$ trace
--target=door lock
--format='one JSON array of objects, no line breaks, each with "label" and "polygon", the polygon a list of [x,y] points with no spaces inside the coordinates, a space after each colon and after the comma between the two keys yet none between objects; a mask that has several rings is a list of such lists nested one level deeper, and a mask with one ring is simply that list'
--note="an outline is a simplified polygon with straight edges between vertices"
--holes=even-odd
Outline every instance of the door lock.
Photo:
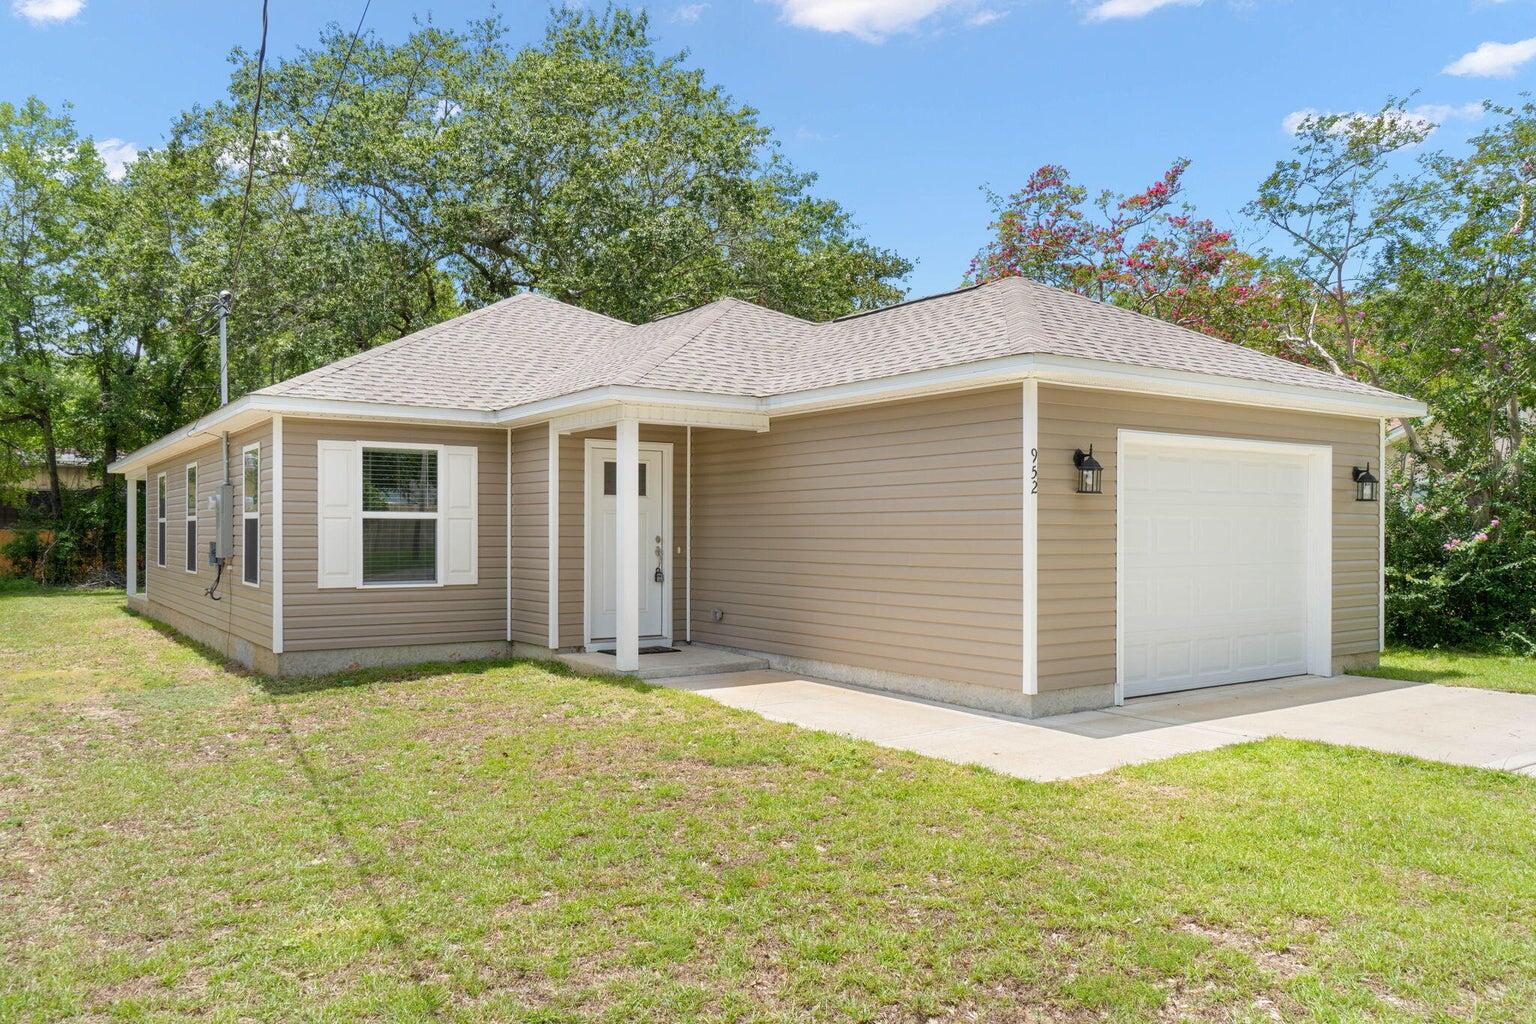
[{"label": "door lock", "polygon": [[656,542],[655,553],[657,560],[657,566],[654,573],[654,581],[659,584],[665,582],[665,577],[662,565],[663,549],[661,542],[662,538],[658,535],[655,539]]}]

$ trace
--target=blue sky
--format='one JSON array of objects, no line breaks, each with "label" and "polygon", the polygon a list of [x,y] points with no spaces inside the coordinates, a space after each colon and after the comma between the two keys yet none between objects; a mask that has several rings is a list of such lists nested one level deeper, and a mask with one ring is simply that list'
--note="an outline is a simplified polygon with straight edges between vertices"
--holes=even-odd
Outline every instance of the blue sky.
[{"label": "blue sky", "polygon": [[[919,262],[909,283],[914,296],[952,288],[985,237],[988,212],[980,185],[1011,191],[1039,164],[1059,161],[1089,188],[1136,189],[1150,182],[1178,155],[1194,160],[1186,186],[1203,213],[1242,230],[1238,210],[1287,145],[1286,118],[1298,111],[1373,110],[1389,95],[1408,95],[1442,126],[1433,143],[1454,145],[1479,127],[1472,105],[1485,98],[1508,103],[1536,87],[1536,0],[716,0],[649,3],[661,47],[688,50],[712,80],[761,111],[795,164],[822,176],[818,189],[850,207],[870,238]],[[260,0],[0,0],[0,99],[72,102],[80,130],[100,140],[119,140],[119,157],[158,143],[175,113],[223,93],[229,46],[257,42]],[[280,57],[314,41],[325,22],[356,23],[364,0],[272,0],[269,52]],[[456,26],[489,10],[488,3],[459,0],[373,0],[366,25],[391,39],[408,32],[413,14]],[[508,0],[500,9],[519,37],[537,39],[549,5]]]}]

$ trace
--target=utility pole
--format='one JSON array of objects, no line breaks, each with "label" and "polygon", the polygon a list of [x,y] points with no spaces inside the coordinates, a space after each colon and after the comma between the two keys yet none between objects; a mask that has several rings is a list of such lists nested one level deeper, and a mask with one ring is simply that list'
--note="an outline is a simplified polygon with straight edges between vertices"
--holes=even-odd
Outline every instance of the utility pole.
[{"label": "utility pole", "polygon": [[221,407],[228,403],[228,364],[227,341],[227,318],[231,307],[232,293],[225,289],[218,294],[219,336],[220,403]]}]

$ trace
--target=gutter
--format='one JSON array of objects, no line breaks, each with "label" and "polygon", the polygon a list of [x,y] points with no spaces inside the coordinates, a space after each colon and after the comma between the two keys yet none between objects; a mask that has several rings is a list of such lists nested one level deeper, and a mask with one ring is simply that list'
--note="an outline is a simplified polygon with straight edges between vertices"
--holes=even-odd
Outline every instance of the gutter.
[{"label": "gutter", "polygon": [[1392,394],[1362,394],[1326,388],[1248,381],[1237,378],[1069,357],[1030,354],[936,368],[867,381],[814,388],[768,396],[725,395],[632,385],[606,385],[577,393],[492,411],[249,394],[110,464],[110,473],[127,473],[185,447],[192,438],[249,417],[253,423],[270,415],[353,419],[490,428],[508,428],[539,423],[560,415],[618,403],[640,403],[686,409],[781,416],[1036,380],[1045,383],[1372,419],[1421,417],[1429,412],[1423,402]]}]

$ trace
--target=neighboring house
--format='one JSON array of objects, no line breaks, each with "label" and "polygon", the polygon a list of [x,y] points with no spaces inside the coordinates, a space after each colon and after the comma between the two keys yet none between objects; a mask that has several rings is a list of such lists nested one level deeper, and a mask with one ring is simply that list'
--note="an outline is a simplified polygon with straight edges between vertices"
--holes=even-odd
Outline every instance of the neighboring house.
[{"label": "neighboring house", "polygon": [[[302,673],[431,659],[609,649],[619,670],[645,670],[645,646],[692,643],[748,652],[778,667],[990,709],[1033,715],[1113,704],[1125,696],[1303,673],[1328,674],[1374,661],[1381,646],[1381,504],[1358,500],[1353,467],[1380,469],[1385,419],[1423,414],[1421,403],[1021,279],[1009,279],[817,324],[728,298],[638,327],[527,293],[243,397],[111,466],[147,488],[149,545],[148,597],[130,576],[130,604],[264,672]],[[202,593],[215,579],[201,552],[216,528],[206,499],[226,476],[234,484],[234,553],[216,604]],[[1076,451],[1089,452],[1102,467],[1101,493],[1083,493]]]},{"label": "neighboring house", "polygon": [[[50,475],[45,464],[39,459],[23,463],[31,469],[27,477],[6,488],[15,500],[0,502],[0,529],[14,527],[30,514],[37,515],[44,514],[49,507]],[[91,491],[98,485],[89,474],[90,459],[75,452],[62,451],[57,453],[58,474],[61,488],[67,491]]]}]

